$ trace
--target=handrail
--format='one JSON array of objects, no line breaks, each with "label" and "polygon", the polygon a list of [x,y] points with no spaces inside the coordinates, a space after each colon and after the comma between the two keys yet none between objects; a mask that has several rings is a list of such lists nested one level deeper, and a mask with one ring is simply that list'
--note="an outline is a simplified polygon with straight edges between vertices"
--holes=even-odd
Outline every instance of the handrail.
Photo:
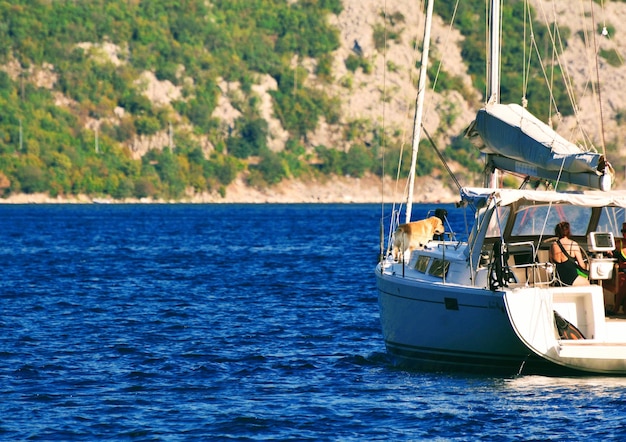
[{"label": "handrail", "polygon": [[[555,280],[554,264],[547,262],[536,262],[537,256],[535,245],[533,241],[521,241],[523,242],[507,243],[506,245],[509,256],[513,256],[513,260],[515,260],[515,255],[519,256],[522,252],[530,257],[529,262],[516,263],[508,265],[509,270],[521,269],[525,270],[526,275],[526,279],[523,283],[530,286],[545,285],[551,285]],[[544,270],[546,278],[542,278],[540,274],[540,270]],[[528,269],[531,269],[532,273],[532,279],[528,274]]]}]

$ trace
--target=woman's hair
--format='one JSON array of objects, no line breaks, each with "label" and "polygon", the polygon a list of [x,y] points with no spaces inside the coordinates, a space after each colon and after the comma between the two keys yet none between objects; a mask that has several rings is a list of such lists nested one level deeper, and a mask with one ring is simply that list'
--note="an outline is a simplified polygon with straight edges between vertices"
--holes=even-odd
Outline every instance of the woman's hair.
[{"label": "woman's hair", "polygon": [[565,221],[563,221],[558,223],[555,227],[555,235],[559,237],[559,238],[568,237],[570,233],[570,226],[569,222]]}]

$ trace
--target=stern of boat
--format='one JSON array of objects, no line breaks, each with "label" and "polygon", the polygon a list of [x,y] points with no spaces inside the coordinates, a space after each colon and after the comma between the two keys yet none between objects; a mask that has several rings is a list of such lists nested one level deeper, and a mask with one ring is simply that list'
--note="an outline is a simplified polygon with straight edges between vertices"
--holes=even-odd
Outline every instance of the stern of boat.
[{"label": "stern of boat", "polygon": [[508,316],[515,332],[523,343],[538,356],[565,367],[583,372],[619,375],[626,375],[626,319],[607,317],[605,313],[603,288],[599,284],[579,287],[551,287],[543,288],[531,287],[512,290],[505,294],[505,304]]}]

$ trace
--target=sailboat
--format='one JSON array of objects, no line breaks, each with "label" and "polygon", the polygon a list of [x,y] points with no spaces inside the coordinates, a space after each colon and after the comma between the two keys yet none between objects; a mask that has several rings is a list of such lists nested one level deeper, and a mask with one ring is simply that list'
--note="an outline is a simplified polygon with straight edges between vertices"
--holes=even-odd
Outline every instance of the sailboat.
[{"label": "sailboat", "polygon": [[[620,247],[617,237],[626,218],[626,191],[611,190],[615,172],[603,154],[582,149],[557,133],[523,107],[516,104],[504,104],[499,102],[500,0],[492,0],[489,9],[488,82],[486,102],[466,131],[485,154],[488,174],[483,187],[459,187],[459,204],[473,222],[466,239],[459,240],[443,212],[438,214],[445,231],[441,236],[427,229],[428,239],[412,246],[402,227],[414,222],[411,218],[416,157],[422,117],[433,5],[433,0],[428,0],[414,128],[413,155],[404,222],[400,225],[399,216],[392,216],[386,240],[382,237],[380,259],[375,269],[382,333],[388,354],[396,366],[439,371],[444,370],[511,375],[530,374],[561,375],[626,375],[626,316],[619,308],[620,279],[617,258]],[[588,273],[585,285],[568,285],[550,258],[550,248],[557,239],[553,234],[555,226],[562,221],[571,221],[571,237],[585,253]],[[557,181],[577,190],[506,189],[498,186],[498,173],[513,172],[531,178]]]}]

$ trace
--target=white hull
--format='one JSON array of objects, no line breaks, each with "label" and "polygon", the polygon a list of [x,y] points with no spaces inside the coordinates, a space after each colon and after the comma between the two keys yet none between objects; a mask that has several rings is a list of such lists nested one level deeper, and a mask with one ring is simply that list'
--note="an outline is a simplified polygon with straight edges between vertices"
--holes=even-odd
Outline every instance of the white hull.
[{"label": "white hull", "polygon": [[384,274],[377,270],[377,283],[382,331],[388,353],[396,365],[417,369],[462,371],[484,373],[500,373],[510,375],[522,373],[550,372],[556,367],[539,358],[519,340],[509,320],[502,293],[479,288],[470,288],[457,285],[421,281]]},{"label": "white hull", "polygon": [[[448,250],[450,243],[432,242],[423,250],[413,252],[413,256],[404,263],[388,259],[377,266],[376,273],[381,325],[386,348],[395,365],[408,368],[442,371],[458,371],[509,375],[528,374],[569,375],[599,374],[610,375],[626,375],[626,318],[605,315],[605,302],[602,286],[594,284],[581,287],[558,287],[541,281],[513,283],[499,290],[489,289],[484,278],[476,277],[476,283],[472,287],[462,247],[455,251]],[[436,259],[444,250],[450,265],[446,275],[446,279],[431,275],[430,268],[417,270],[419,258]],[[555,319],[555,312],[565,318],[584,335],[584,339],[575,340],[560,338]]]}]

